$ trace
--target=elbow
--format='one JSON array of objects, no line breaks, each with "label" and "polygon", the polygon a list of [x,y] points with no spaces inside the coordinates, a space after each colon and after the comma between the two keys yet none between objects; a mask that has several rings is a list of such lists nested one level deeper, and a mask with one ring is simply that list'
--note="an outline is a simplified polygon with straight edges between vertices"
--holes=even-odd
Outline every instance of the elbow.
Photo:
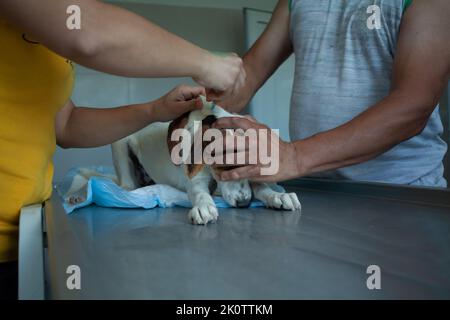
[{"label": "elbow", "polygon": [[414,116],[412,123],[413,132],[411,137],[413,137],[421,134],[428,124],[429,120],[433,113],[436,109],[439,103],[439,97],[434,96],[427,99],[418,100],[416,107],[412,109],[417,111],[413,112]]},{"label": "elbow", "polygon": [[66,137],[60,134],[57,134],[56,143],[59,147],[63,149],[67,149],[74,148],[75,146],[73,142],[68,139],[68,137]]},{"label": "elbow", "polygon": [[88,34],[84,32],[80,32],[80,33],[73,42],[68,55],[72,60],[76,62],[78,61],[86,63],[87,62],[100,54],[102,43],[98,36],[96,36],[94,32],[88,35]]},{"label": "elbow", "polygon": [[69,149],[73,147],[66,141],[57,140],[57,144],[60,148],[65,149]]},{"label": "elbow", "polygon": [[419,118],[413,121],[409,124],[410,130],[405,140],[407,140],[419,135],[422,133],[426,126],[428,121],[428,117],[426,118]]},{"label": "elbow", "polygon": [[400,112],[392,115],[401,122],[397,122],[400,128],[402,133],[400,137],[402,141],[410,139],[421,134],[426,127],[430,118],[438,103],[439,99],[434,96],[430,96],[429,94],[424,94],[413,96],[412,97],[411,92],[406,93],[404,92],[398,92],[391,95],[397,101],[397,105],[402,107],[396,109]]},{"label": "elbow", "polygon": [[88,64],[95,58],[100,56],[112,48],[116,46],[116,35],[115,33],[117,29],[115,21],[108,21],[112,17],[121,17],[115,13],[117,7],[105,4],[103,1],[93,1],[89,5],[84,14],[85,18],[80,25],[80,29],[69,31],[70,35],[74,37],[72,44],[72,53],[74,57],[73,61],[77,62],[77,58],[82,63],[86,63]]},{"label": "elbow", "polygon": [[54,39],[46,44],[49,48],[61,55],[75,62],[82,64],[90,60],[94,57],[99,56],[101,51],[103,50],[102,47],[105,47],[106,37],[101,35],[99,31],[88,25],[83,25],[82,30],[67,30],[64,34],[64,38],[56,40]]},{"label": "elbow", "polygon": [[405,135],[404,140],[410,139],[421,134],[426,127],[428,123],[430,117],[435,107],[428,106],[424,107],[423,104],[417,111],[413,112],[411,110],[411,114],[405,125]]}]

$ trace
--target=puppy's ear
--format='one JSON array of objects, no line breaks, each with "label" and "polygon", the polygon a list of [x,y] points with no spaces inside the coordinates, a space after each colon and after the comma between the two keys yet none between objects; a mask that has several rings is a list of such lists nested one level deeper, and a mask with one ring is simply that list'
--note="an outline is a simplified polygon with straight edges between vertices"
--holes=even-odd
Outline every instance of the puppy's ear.
[{"label": "puppy's ear", "polygon": [[171,138],[174,130],[179,129],[185,128],[188,122],[190,112],[188,112],[174,120],[169,124],[167,135],[167,143],[169,154],[170,155],[171,155],[173,148],[180,142],[174,141],[173,142]]},{"label": "puppy's ear", "polygon": [[[203,168],[204,164],[200,163],[201,164],[190,164],[186,165],[186,175],[190,178],[191,178],[198,174]],[[214,115],[210,115],[208,116],[202,120],[202,126],[201,128],[202,132],[202,136],[203,136],[206,130],[210,129],[212,125],[217,119],[218,118]],[[203,150],[208,146],[209,142],[202,141],[202,156],[203,154]],[[195,154],[194,153],[194,144],[192,144],[191,151],[191,155]]]},{"label": "puppy's ear", "polygon": [[204,129],[204,131],[209,128],[213,125],[213,123],[217,121],[217,117],[214,115],[210,115],[208,116],[202,120],[202,126]]}]

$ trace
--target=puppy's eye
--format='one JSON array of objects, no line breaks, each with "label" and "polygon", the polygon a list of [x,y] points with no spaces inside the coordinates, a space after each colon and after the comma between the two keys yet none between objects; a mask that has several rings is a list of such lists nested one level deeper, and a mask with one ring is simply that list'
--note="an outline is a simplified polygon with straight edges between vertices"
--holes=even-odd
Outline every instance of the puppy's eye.
[{"label": "puppy's eye", "polygon": [[207,117],[203,119],[202,123],[203,125],[212,126],[213,123],[216,122],[217,119],[216,116],[212,115],[211,115],[207,116]]}]

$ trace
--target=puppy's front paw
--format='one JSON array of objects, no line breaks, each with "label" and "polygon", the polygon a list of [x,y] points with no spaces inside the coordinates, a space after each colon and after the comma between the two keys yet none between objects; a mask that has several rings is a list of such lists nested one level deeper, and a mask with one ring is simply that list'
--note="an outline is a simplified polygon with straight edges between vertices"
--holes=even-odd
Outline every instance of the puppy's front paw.
[{"label": "puppy's front paw", "polygon": [[296,194],[294,193],[274,193],[267,196],[267,197],[264,202],[267,207],[272,208],[280,209],[284,210],[288,210],[292,211],[301,210],[301,204]]},{"label": "puppy's front paw", "polygon": [[213,205],[209,204],[204,204],[206,205],[194,206],[189,212],[189,216],[188,214],[189,220],[193,223],[191,224],[201,225],[205,225],[209,223],[209,222],[213,222],[217,221],[218,217],[218,212],[217,208]]}]

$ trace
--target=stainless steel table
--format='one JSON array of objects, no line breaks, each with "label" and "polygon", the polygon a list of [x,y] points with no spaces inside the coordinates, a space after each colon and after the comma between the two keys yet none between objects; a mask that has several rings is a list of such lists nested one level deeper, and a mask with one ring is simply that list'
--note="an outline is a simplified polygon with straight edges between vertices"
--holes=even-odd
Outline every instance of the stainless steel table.
[{"label": "stainless steel table", "polygon": [[[344,299],[367,299],[450,298],[450,192],[445,190],[420,189],[373,184],[300,180],[285,184],[289,190],[297,192],[304,208],[300,214],[261,209],[221,209],[218,223],[206,226],[194,226],[187,223],[187,209],[122,210],[90,206],[68,215],[63,211],[59,198],[55,196],[45,204],[44,218],[46,298],[63,299],[110,299],[299,299],[307,298]],[[368,290],[366,282],[369,275],[366,271],[369,265],[378,265],[381,270],[381,290]],[[68,290],[68,266],[79,266],[81,273],[81,289]]]}]

